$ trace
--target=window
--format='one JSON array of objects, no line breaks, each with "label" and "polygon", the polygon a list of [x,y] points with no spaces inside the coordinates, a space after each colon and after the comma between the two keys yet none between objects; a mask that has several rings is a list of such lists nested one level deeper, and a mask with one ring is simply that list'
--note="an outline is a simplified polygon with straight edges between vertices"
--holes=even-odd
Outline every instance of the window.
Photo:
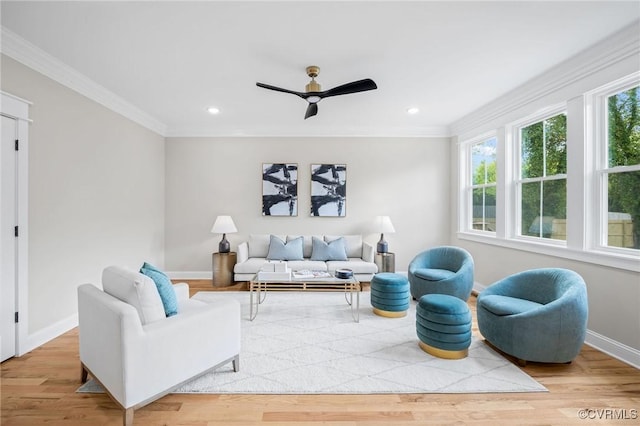
[{"label": "window", "polygon": [[471,220],[471,229],[486,231],[495,232],[496,228],[496,145],[497,141],[495,137],[480,142],[471,144],[471,153],[470,194],[472,211]]},{"label": "window", "polygon": [[573,93],[563,102],[549,105],[528,116],[512,121],[505,116],[504,122],[496,119],[490,124],[494,127],[478,136],[462,141],[459,146],[459,198],[458,237],[467,240],[635,271],[640,271],[640,147],[640,70],[587,92]]},{"label": "window", "polygon": [[566,240],[566,176],[567,170],[566,145],[567,123],[567,116],[563,113],[520,127],[518,133],[520,160],[518,178],[516,182],[519,210],[519,235],[550,239]]},{"label": "window", "polygon": [[640,88],[637,81],[633,85],[622,90],[616,86],[600,97],[602,104],[597,119],[601,127],[600,160],[597,172],[601,191],[600,242],[601,246],[640,250]]}]

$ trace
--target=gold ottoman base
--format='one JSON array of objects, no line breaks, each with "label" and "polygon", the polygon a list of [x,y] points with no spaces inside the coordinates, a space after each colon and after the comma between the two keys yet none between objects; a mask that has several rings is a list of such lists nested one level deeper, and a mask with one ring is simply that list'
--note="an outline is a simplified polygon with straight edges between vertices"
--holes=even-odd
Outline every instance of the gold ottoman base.
[{"label": "gold ottoman base", "polygon": [[468,357],[468,347],[467,349],[455,351],[439,349],[429,345],[419,340],[419,345],[422,350],[434,356],[445,359],[462,359]]},{"label": "gold ottoman base", "polygon": [[376,308],[373,308],[374,315],[375,314],[384,317],[393,318],[397,318],[404,317],[407,315],[407,311],[387,311]]}]

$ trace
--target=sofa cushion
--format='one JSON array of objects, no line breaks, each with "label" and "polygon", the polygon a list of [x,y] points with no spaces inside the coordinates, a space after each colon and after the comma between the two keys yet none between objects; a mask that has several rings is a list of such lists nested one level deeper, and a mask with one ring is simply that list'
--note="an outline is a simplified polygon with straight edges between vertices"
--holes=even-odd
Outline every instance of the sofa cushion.
[{"label": "sofa cushion", "polygon": [[312,241],[312,249],[311,260],[316,261],[327,261],[331,260],[340,261],[346,261],[347,259],[346,250],[344,240],[344,238],[339,238],[329,242],[326,242],[319,238],[313,236]]},{"label": "sofa cushion", "polygon": [[271,235],[268,253],[266,257],[269,260],[303,260],[303,238],[299,237],[288,242],[284,241],[277,236]]},{"label": "sofa cushion", "polygon": [[322,271],[327,271],[327,263],[323,261],[314,261],[306,259],[305,260],[293,261],[288,261],[287,264],[289,268],[293,271],[305,270]]},{"label": "sofa cushion", "polygon": [[148,324],[166,318],[166,316],[160,296],[154,281],[149,277],[143,274],[125,269],[117,266],[111,266],[104,269],[102,276],[102,282],[103,290],[108,294],[134,307],[138,312],[142,324]]},{"label": "sofa cushion", "polygon": [[[267,261],[267,258],[250,258],[245,262],[237,263],[234,268],[234,274],[256,274]],[[293,271],[302,270],[314,270],[327,271],[327,263],[322,261],[312,261],[304,259],[306,260],[301,260],[287,261],[287,267]]]},{"label": "sofa cushion", "polygon": [[542,304],[524,299],[517,298],[499,295],[488,295],[479,299],[482,307],[496,315],[501,316],[513,315],[529,311],[543,306]]},{"label": "sofa cushion", "polygon": [[351,269],[354,274],[374,274],[377,272],[377,268],[376,263],[366,262],[359,258],[350,258],[345,261],[327,261],[326,263],[328,272],[334,273],[338,269]]},{"label": "sofa cushion", "polygon": [[330,242],[338,239],[343,238],[344,240],[346,252],[348,258],[362,258],[362,247],[363,243],[361,235],[353,235],[337,236],[327,235],[323,237],[326,242]]},{"label": "sofa cushion", "polygon": [[249,257],[252,258],[266,258],[269,250],[270,240],[270,234],[251,234],[248,241]]},{"label": "sofa cushion", "polygon": [[247,274],[252,273],[254,274],[261,270],[262,266],[267,262],[266,257],[256,258],[249,258],[247,261],[238,263],[234,266],[234,273],[239,274]]},{"label": "sofa cushion", "polygon": [[156,286],[162,302],[165,314],[168,317],[178,314],[178,301],[171,281],[166,274],[155,267],[145,262],[140,270],[141,273],[151,278],[154,282]]}]

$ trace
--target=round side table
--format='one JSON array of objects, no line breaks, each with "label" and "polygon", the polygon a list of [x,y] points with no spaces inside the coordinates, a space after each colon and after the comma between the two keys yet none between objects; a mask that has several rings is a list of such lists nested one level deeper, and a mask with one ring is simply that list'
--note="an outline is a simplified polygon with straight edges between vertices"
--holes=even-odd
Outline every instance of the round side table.
[{"label": "round side table", "polygon": [[236,252],[230,252],[226,253],[212,253],[212,279],[214,287],[225,287],[233,284],[233,270],[237,260],[237,256]]},{"label": "round side table", "polygon": [[384,253],[380,253],[376,252],[374,261],[378,268],[378,272],[395,272],[395,253],[389,252]]}]

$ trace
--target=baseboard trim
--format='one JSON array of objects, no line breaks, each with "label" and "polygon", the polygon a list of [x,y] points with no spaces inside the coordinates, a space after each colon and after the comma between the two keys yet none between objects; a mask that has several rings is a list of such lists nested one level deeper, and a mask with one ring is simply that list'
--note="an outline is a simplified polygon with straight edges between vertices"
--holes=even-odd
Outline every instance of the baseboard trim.
[{"label": "baseboard trim", "polygon": [[588,330],[587,333],[585,343],[590,346],[619,360],[628,364],[640,370],[640,351],[623,344],[598,333]]},{"label": "baseboard trim", "polygon": [[19,342],[18,355],[19,357],[41,346],[78,326],[78,315],[77,313],[65,319],[59,321],[45,328],[27,336],[25,341]]},{"label": "baseboard trim", "polygon": [[212,280],[212,271],[166,271],[167,276],[171,279],[180,280],[178,279],[183,279],[187,280],[192,279],[192,280],[207,279]]}]

